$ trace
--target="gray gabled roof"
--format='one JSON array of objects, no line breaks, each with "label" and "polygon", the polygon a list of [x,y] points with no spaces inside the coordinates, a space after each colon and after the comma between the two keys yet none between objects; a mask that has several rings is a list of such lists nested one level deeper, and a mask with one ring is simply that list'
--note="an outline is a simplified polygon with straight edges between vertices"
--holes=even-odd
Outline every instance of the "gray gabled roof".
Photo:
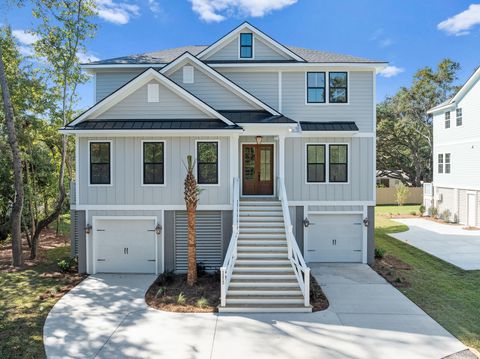
[{"label": "gray gabled roof", "polygon": [[[192,55],[196,55],[208,47],[204,45],[194,45],[190,46],[185,46],[169,49],[156,51],[142,54],[132,55],[91,62],[87,65],[107,65],[136,64],[163,64],[171,62],[184,53],[189,51]],[[383,63],[383,61],[378,61],[354,56],[297,47],[291,46],[285,46],[290,50],[306,60],[307,62],[316,63]],[[285,62],[292,62],[290,59]],[[234,62],[239,62],[235,60]]]},{"label": "gray gabled roof", "polygon": [[359,130],[355,122],[351,121],[336,122],[330,121],[332,122],[314,122],[300,121],[300,124],[302,131],[357,131]]},{"label": "gray gabled roof", "polygon": [[249,111],[239,110],[219,110],[220,113],[231,121],[235,123],[245,123],[266,124],[270,124],[289,123],[293,124],[297,122],[283,115],[272,115],[266,111],[258,110]]}]

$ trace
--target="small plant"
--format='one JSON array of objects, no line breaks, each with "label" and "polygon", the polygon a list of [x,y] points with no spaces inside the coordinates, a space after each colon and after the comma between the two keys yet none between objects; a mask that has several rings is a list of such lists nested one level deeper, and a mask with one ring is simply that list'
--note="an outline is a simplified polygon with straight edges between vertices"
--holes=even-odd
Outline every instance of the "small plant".
[{"label": "small plant", "polygon": [[206,298],[202,297],[201,298],[197,300],[196,305],[201,308],[205,308],[204,307],[208,306],[208,300]]},{"label": "small plant", "polygon": [[181,305],[185,305],[186,303],[186,297],[182,291],[178,296],[177,299],[177,304]]},{"label": "small plant", "polygon": [[375,249],[375,254],[374,254],[376,259],[381,259],[385,256],[386,250],[382,248],[378,247],[376,248]]},{"label": "small plant", "polygon": [[424,205],[420,205],[419,210],[421,216],[423,216],[426,211],[426,209]]},{"label": "small plant", "polygon": [[78,260],[77,262],[77,257],[73,256],[75,257],[68,257],[61,259],[57,262],[57,265],[60,270],[61,271],[65,273],[69,272],[73,272],[76,271]]},{"label": "small plant", "polygon": [[428,215],[433,218],[436,218],[438,214],[438,210],[437,208],[432,206],[428,210]]},{"label": "small plant", "polygon": [[412,211],[411,210],[410,215],[415,216],[417,215],[417,212],[416,211]]},{"label": "small plant", "polygon": [[166,291],[166,287],[160,287],[157,291],[156,295],[155,293],[155,298],[159,298],[164,295]]},{"label": "small plant", "polygon": [[395,191],[396,203],[399,205],[397,206],[402,206],[405,202],[409,192],[409,188],[402,183],[400,183],[395,186]]},{"label": "small plant", "polygon": [[442,219],[446,222],[450,222],[451,214],[451,212],[447,209],[445,209],[442,213]]}]

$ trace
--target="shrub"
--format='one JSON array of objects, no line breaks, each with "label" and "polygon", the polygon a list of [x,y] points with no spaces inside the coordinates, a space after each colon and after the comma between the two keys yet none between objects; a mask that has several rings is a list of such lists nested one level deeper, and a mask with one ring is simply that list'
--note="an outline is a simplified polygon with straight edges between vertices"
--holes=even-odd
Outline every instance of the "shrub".
[{"label": "shrub", "polygon": [[68,257],[61,259],[57,261],[57,265],[60,270],[61,271],[65,273],[68,272],[75,272],[77,268],[78,261],[76,256],[72,256],[74,257]]},{"label": "shrub", "polygon": [[445,209],[442,213],[442,219],[447,222],[450,222],[451,212],[447,209]]},{"label": "shrub", "polygon": [[424,205],[420,205],[419,210],[421,216],[423,216],[426,210],[425,206]]},{"label": "shrub", "polygon": [[414,216],[418,215],[417,214],[417,212],[415,211],[411,211],[410,214]]},{"label": "shrub", "polygon": [[164,295],[166,291],[166,287],[160,287],[157,291],[156,296],[155,294],[155,298],[158,298]]},{"label": "shrub", "polygon": [[380,259],[381,259],[385,256],[386,250],[382,248],[378,247],[376,248],[375,249],[375,258]]},{"label": "shrub", "polygon": [[432,206],[428,210],[428,215],[433,218],[437,217],[438,213],[438,209],[437,208]]},{"label": "shrub", "polygon": [[177,299],[177,304],[182,305],[186,304],[186,297],[182,291],[178,296]]},{"label": "shrub", "polygon": [[204,307],[208,306],[208,300],[206,298],[202,297],[201,298],[197,300],[196,305],[201,308],[205,308]]},{"label": "shrub", "polygon": [[409,188],[402,183],[400,183],[395,186],[395,195],[398,206],[402,206],[405,203],[407,196],[409,192]]}]

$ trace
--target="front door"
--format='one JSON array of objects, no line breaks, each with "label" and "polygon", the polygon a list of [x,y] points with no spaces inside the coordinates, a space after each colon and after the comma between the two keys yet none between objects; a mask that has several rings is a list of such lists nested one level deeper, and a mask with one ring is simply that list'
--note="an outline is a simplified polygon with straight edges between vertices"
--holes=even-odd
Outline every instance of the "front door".
[{"label": "front door", "polygon": [[242,172],[243,182],[242,191],[243,195],[273,195],[273,165],[274,161],[273,144],[244,144],[242,148],[243,166],[243,174]]}]

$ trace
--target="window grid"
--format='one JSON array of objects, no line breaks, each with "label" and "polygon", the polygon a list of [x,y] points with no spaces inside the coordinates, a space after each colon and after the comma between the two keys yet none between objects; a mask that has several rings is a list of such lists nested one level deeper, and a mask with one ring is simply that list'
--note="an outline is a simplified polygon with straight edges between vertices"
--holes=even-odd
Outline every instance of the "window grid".
[{"label": "window grid", "polygon": [[[329,182],[336,183],[348,182],[348,146],[344,144],[342,145],[337,144],[329,145]],[[338,149],[338,157],[336,161],[332,158],[335,151],[333,151],[335,148]],[[341,156],[341,148],[344,152],[344,161],[342,161]],[[333,170],[336,169],[338,170],[343,169],[343,173],[338,173],[340,172]],[[338,178],[335,177],[336,174],[340,174]]]},{"label": "window grid", "polygon": [[[200,142],[200,140],[197,144],[197,178],[198,184],[219,184],[218,177],[218,142],[210,142],[206,141]],[[215,152],[214,159],[216,160],[212,161],[203,160],[201,150],[205,145],[209,145],[214,146]],[[210,170],[213,168],[214,179],[205,178],[204,174]]]},{"label": "window grid", "polygon": [[[95,185],[111,185],[111,170],[110,172],[111,159],[110,142],[90,142],[90,184]],[[94,158],[95,155],[98,155],[98,158]]]},{"label": "window grid", "polygon": [[[325,81],[326,75],[325,77],[325,72],[307,72],[307,103],[325,103],[326,101],[326,96]],[[318,86],[319,84],[318,78],[317,81],[314,80],[314,76],[321,76],[322,79],[323,77],[323,86]],[[321,96],[321,99],[317,100],[313,99],[314,94],[318,91],[322,91],[320,92]],[[311,83],[310,79],[311,79],[315,82],[315,86],[312,86]]]},{"label": "window grid", "polygon": [[[329,72],[329,103],[348,103],[348,72]],[[335,78],[341,78],[344,77],[343,84],[335,83]],[[338,98],[336,100],[335,96],[337,94]],[[344,95],[338,95],[343,94]]]},{"label": "window grid", "polygon": [[445,128],[450,128],[450,112],[446,112],[445,115]]},{"label": "window grid", "polygon": [[451,157],[450,153],[446,153],[445,156],[445,173],[448,174],[449,174],[451,170],[451,166],[450,161]]},{"label": "window grid", "polygon": [[443,173],[443,154],[438,154],[438,173]]},{"label": "window grid", "polygon": [[[307,183],[322,183],[326,182],[326,173],[325,158],[326,160],[325,148],[326,146],[322,144],[312,144],[307,146]],[[314,149],[313,155],[315,160],[311,161],[310,151]],[[317,155],[319,150],[322,150],[321,158],[318,160]],[[319,167],[321,171],[320,174],[320,178],[317,177],[318,173],[315,173]],[[309,172],[313,169],[314,173]]]},{"label": "window grid", "polygon": [[462,113],[462,108],[457,108],[456,111],[456,124],[457,126],[461,126],[463,122]]},{"label": "window grid", "polygon": [[[143,142],[143,184],[150,185],[155,184],[164,185],[164,142]],[[147,155],[148,147],[153,147],[152,155],[153,159],[149,160]],[[156,174],[154,170],[159,169],[160,173]],[[154,172],[150,172],[151,169]],[[150,178],[150,174],[152,175]]]},{"label": "window grid", "polygon": [[243,33],[241,34],[240,35],[240,58],[252,58],[253,56],[253,34],[249,33]]}]

